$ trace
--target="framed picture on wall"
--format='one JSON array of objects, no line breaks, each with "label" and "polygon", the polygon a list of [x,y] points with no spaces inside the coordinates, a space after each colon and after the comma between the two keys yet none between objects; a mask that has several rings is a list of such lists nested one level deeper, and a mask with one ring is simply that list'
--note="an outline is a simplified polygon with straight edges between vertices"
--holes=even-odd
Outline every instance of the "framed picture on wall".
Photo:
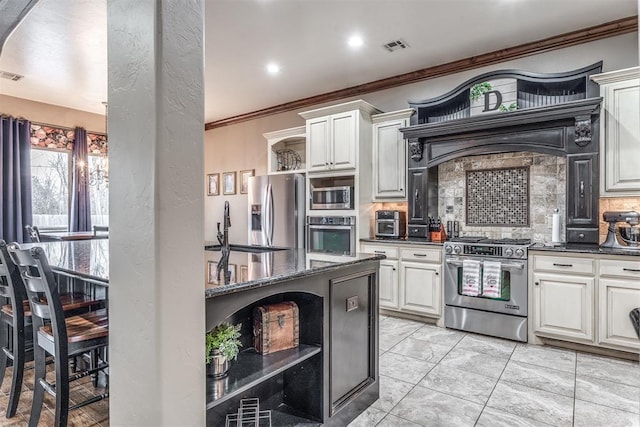
[{"label": "framed picture on wall", "polygon": [[247,194],[248,190],[248,178],[254,176],[255,171],[256,170],[252,169],[250,170],[246,170],[240,171],[240,179],[241,183],[240,188],[240,193],[243,194]]},{"label": "framed picture on wall", "polygon": [[232,195],[236,194],[236,172],[235,171],[231,172],[223,172],[223,195]]},{"label": "framed picture on wall", "polygon": [[217,267],[218,263],[213,261],[208,261],[207,264],[207,284],[217,284]]},{"label": "framed picture on wall", "polygon": [[220,175],[219,173],[216,173],[212,174],[208,174],[207,177],[207,192],[208,196],[215,196],[219,195],[219,181]]},{"label": "framed picture on wall", "polygon": [[248,281],[248,266],[246,265],[241,265],[240,268],[240,278],[239,276],[240,282],[244,282]]}]

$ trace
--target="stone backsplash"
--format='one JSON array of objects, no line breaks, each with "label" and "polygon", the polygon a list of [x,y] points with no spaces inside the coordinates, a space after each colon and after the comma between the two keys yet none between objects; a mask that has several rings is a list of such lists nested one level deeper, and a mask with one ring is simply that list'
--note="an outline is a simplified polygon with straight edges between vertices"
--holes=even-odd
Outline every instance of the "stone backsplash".
[{"label": "stone backsplash", "polygon": [[[566,159],[562,157],[526,152],[518,152],[460,158],[443,163],[438,168],[439,213],[443,222],[457,220],[460,224],[460,235],[480,235],[492,238],[532,238],[534,242],[550,242],[552,214],[555,208],[559,209],[561,218],[565,218],[566,196]],[[468,226],[465,222],[465,177],[467,171],[502,168],[514,168],[528,166],[530,175],[529,202],[529,226],[505,227]],[[565,240],[564,224],[562,224],[562,240]]]}]

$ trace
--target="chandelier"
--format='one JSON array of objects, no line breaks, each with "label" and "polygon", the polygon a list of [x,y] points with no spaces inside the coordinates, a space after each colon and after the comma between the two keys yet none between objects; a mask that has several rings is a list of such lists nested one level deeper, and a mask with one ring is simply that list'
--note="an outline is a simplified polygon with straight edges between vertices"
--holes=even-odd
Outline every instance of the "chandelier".
[{"label": "chandelier", "polygon": [[97,163],[95,167],[89,174],[89,185],[94,186],[100,186],[104,184],[108,188],[108,178],[109,180],[108,172],[108,159],[104,158],[100,158]]}]

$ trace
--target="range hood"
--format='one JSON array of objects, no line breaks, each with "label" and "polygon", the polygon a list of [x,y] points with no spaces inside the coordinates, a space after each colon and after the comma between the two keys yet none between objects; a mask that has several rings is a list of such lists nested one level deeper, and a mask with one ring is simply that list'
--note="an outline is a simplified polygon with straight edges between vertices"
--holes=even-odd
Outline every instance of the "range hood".
[{"label": "range hood", "polygon": [[445,95],[433,99],[408,103],[417,111],[409,127],[400,129],[408,143],[408,170],[410,194],[409,203],[409,231],[425,226],[429,216],[438,216],[437,165],[456,158],[478,155],[528,151],[567,157],[567,167],[567,242],[598,243],[599,114],[602,98],[598,97],[598,85],[589,80],[589,75],[601,72],[602,62],[581,69],[563,73],[541,74],[515,70],[506,70],[487,73],[469,80]]}]

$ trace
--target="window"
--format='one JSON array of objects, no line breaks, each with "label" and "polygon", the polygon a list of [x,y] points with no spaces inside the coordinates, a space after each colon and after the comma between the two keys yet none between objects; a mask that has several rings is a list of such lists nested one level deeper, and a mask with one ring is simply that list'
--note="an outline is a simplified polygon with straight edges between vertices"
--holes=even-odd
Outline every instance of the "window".
[{"label": "window", "polygon": [[68,226],[70,175],[70,153],[58,151],[38,149],[33,148],[31,152],[32,194],[33,224],[45,229],[57,228],[65,230]]},{"label": "window", "polygon": [[89,184],[91,211],[91,220],[93,225],[108,225],[109,213],[108,180],[108,161],[106,156],[98,155],[88,155],[89,171]]}]

